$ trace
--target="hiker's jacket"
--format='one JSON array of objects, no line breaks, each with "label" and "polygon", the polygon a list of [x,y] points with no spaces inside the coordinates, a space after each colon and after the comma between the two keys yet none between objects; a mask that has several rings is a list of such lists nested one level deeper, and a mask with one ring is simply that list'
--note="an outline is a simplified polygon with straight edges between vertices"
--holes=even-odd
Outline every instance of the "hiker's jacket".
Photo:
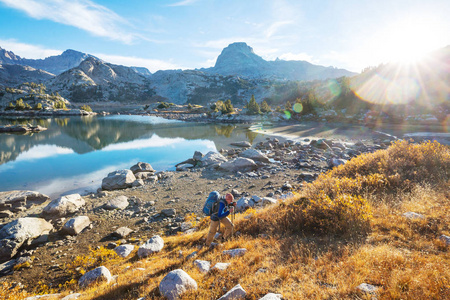
[{"label": "hiker's jacket", "polygon": [[218,221],[223,218],[227,217],[230,213],[229,207],[225,199],[225,197],[221,196],[219,202],[219,208],[217,212],[211,215],[211,220],[216,221]]}]

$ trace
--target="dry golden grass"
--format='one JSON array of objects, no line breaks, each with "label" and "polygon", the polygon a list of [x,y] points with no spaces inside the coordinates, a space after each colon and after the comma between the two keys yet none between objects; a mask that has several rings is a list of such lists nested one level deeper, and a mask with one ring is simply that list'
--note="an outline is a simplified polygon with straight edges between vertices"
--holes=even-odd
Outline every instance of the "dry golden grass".
[{"label": "dry golden grass", "polygon": [[[238,283],[247,291],[247,299],[258,299],[270,292],[279,293],[286,299],[372,299],[372,295],[363,294],[356,289],[359,284],[368,283],[378,287],[377,299],[450,299],[450,247],[438,238],[443,234],[450,235],[449,148],[433,143],[414,145],[403,142],[397,144],[385,151],[381,151],[358,158],[326,174],[285,202],[260,210],[236,215],[236,229],[241,233],[214,249],[198,248],[207,233],[208,219],[204,219],[198,224],[200,231],[187,235],[164,237],[166,244],[162,252],[144,259],[133,258],[105,260],[93,259],[92,268],[100,263],[109,268],[112,274],[119,276],[114,283],[103,283],[80,290],[75,283],[62,288],[64,293],[69,289],[82,293],[81,299],[135,299],[145,296],[149,299],[162,299],[158,286],[163,277],[172,270],[181,268],[198,282],[198,290],[184,294],[182,299],[217,299]],[[211,266],[218,262],[228,262],[232,265],[226,271],[203,274],[192,264],[195,259],[211,261]],[[223,255],[222,250],[247,247],[248,251],[243,257],[232,258]],[[407,219],[402,214],[410,211],[423,214],[424,219]],[[194,259],[186,260],[185,256],[197,250],[198,254]],[[409,169],[412,165],[412,160],[420,175]],[[80,258],[78,262],[91,260]]]}]

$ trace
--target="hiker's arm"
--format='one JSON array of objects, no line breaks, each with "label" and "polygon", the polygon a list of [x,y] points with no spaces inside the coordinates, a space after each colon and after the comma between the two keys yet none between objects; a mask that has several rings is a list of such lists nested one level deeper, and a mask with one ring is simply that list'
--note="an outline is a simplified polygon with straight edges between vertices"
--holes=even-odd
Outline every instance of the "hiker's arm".
[{"label": "hiker's arm", "polygon": [[222,218],[227,217],[230,213],[230,211],[229,211],[227,206],[223,203],[221,201],[219,205],[218,218]]}]

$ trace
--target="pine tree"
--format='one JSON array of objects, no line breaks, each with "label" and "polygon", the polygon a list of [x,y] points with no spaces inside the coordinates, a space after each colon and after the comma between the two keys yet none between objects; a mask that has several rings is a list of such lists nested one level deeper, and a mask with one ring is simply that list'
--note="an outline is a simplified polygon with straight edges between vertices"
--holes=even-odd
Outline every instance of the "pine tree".
[{"label": "pine tree", "polygon": [[248,114],[252,115],[261,114],[261,111],[259,106],[254,97],[254,95],[252,95],[251,99],[247,105],[248,113]]},{"label": "pine tree", "polygon": [[223,106],[223,108],[222,113],[224,114],[228,114],[234,112],[234,108],[232,104],[230,99],[229,99],[227,100],[226,100]]},{"label": "pine tree", "polygon": [[268,104],[266,100],[264,100],[261,104],[261,112],[263,113],[267,113],[272,111],[272,110]]}]

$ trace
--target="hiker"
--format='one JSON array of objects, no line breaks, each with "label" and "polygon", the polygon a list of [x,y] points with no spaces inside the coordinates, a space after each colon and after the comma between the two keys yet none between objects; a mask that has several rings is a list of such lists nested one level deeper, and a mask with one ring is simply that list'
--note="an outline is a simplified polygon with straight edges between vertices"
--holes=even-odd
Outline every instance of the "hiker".
[{"label": "hiker", "polygon": [[208,235],[206,241],[206,246],[210,246],[213,240],[218,228],[221,224],[225,227],[225,231],[223,235],[223,239],[227,239],[232,233],[234,225],[228,217],[229,214],[234,212],[234,207],[237,203],[233,202],[234,198],[232,194],[228,193],[224,196],[220,196],[218,199],[218,210],[211,213],[210,217],[211,219],[210,227]]}]

